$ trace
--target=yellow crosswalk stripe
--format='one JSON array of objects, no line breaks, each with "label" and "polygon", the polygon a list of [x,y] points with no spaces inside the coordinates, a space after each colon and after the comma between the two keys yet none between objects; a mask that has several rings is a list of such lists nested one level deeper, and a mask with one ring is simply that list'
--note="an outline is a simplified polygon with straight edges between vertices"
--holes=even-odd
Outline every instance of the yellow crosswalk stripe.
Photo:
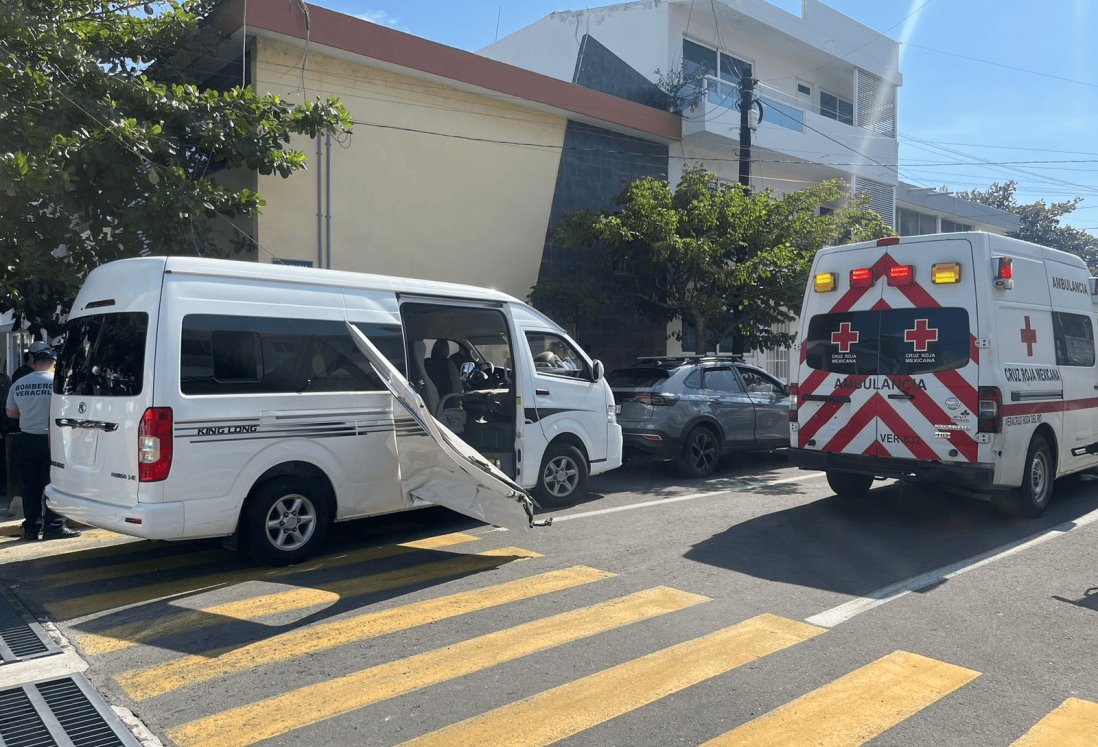
[{"label": "yellow crosswalk stripe", "polygon": [[246,645],[183,658],[167,663],[121,674],[116,679],[126,692],[136,700],[141,700],[262,666],[318,652],[521,600],[576,587],[612,577],[616,574],[582,566],[576,566],[482,588],[453,594],[376,612],[362,614],[289,632]]},{"label": "yellow crosswalk stripe", "polygon": [[89,614],[185,593],[198,591],[255,580],[266,581],[319,569],[334,568],[425,549],[430,549],[479,540],[476,536],[460,533],[456,533],[422,541],[403,543],[397,545],[366,548],[339,555],[323,556],[303,565],[271,569],[245,568],[104,592],[66,598],[47,603],[46,607],[54,618],[66,620]]},{"label": "yellow crosswalk stripe", "polygon": [[1075,698],[1069,698],[1031,728],[1026,734],[1013,743],[1013,747],[1092,747],[1098,743],[1098,703]]},{"label": "yellow crosswalk stripe", "polygon": [[844,747],[865,743],[979,676],[979,672],[904,651],[896,651],[710,741],[703,746],[770,747],[777,745],[812,745],[816,747]]},{"label": "yellow crosswalk stripe", "polygon": [[475,554],[458,554],[444,560],[308,587],[298,587],[195,609],[186,609],[80,636],[78,640],[85,655],[101,655],[121,650],[144,642],[214,626],[230,621],[250,621],[269,615],[335,603],[352,597],[493,569],[519,559],[540,557],[539,553],[512,547]]},{"label": "yellow crosswalk stripe", "polygon": [[168,730],[168,736],[180,747],[216,744],[222,747],[248,745],[394,697],[629,624],[686,608],[709,600],[702,596],[664,587],[657,587],[604,603],[551,616],[471,639],[443,648],[379,665],[361,671],[297,689],[251,704],[230,709]]},{"label": "yellow crosswalk stripe", "polygon": [[56,575],[47,576],[42,580],[51,587],[55,587],[83,585],[98,581],[184,568],[219,562],[238,563],[233,553],[223,549],[182,553],[155,559],[146,558],[117,564],[96,565],[79,569],[59,571]]},{"label": "yellow crosswalk stripe", "polygon": [[401,747],[446,747],[494,745],[522,746],[549,745],[708,679],[823,633],[826,629],[768,614],[764,614],[705,636],[664,649],[428,734],[406,743]]}]

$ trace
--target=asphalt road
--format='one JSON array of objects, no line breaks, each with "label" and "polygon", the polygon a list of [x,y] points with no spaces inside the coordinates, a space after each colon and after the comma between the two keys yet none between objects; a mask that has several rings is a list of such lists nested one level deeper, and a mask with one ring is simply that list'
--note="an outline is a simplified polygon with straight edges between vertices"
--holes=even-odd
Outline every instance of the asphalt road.
[{"label": "asphalt road", "polygon": [[937,745],[1098,744],[1098,477],[1084,476],[1059,481],[1053,505],[1039,521],[1010,520],[985,503],[889,482],[878,483],[865,501],[834,497],[821,474],[792,470],[780,453],[741,458],[706,481],[685,481],[657,465],[631,466],[590,480],[591,493],[575,505],[543,506],[554,526],[520,533],[492,529],[437,508],[340,525],[325,556],[291,569],[259,568],[212,543],[148,543],[95,531],[75,540],[0,544],[0,579],[33,612],[75,646],[89,679],[110,704],[132,711],[163,744],[397,745],[403,743],[493,745],[564,743],[570,745],[818,744]]}]

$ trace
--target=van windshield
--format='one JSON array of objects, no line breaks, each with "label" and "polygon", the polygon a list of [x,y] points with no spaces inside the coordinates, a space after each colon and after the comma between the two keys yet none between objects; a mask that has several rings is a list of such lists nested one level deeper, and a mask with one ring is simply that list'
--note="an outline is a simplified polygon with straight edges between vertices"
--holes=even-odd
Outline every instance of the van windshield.
[{"label": "van windshield", "polygon": [[862,311],[817,315],[810,320],[805,341],[807,365],[814,369],[842,374],[881,375],[904,375],[941,372],[961,368],[969,362],[971,336],[968,313],[964,308],[909,308]]},{"label": "van windshield", "polygon": [[54,379],[54,393],[64,395],[89,396],[134,396],[142,392],[148,316],[145,312],[125,312],[82,317],[68,321],[65,332],[65,341],[60,352]]}]

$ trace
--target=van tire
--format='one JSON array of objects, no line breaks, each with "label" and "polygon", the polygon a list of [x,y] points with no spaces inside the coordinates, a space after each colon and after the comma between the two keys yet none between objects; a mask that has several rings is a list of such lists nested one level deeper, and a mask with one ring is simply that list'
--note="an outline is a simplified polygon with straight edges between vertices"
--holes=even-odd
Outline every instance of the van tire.
[{"label": "van tire", "polygon": [[827,470],[826,475],[827,482],[837,496],[852,498],[864,498],[868,493],[874,479],[872,475],[864,475],[855,473]]},{"label": "van tire", "polygon": [[702,425],[693,428],[684,439],[682,451],[676,462],[676,467],[682,476],[690,478],[701,478],[708,477],[716,470],[720,457],[720,443],[717,435],[713,429]]},{"label": "van tire", "polygon": [[539,502],[550,503],[569,500],[585,492],[589,470],[586,459],[579,449],[569,443],[557,442],[550,445],[544,454],[534,492]]},{"label": "van tire", "polygon": [[[331,502],[328,490],[317,486],[316,482],[293,476],[281,476],[265,482],[256,487],[246,503],[242,531],[249,554],[259,562],[271,565],[286,565],[298,563],[315,554],[324,545],[331,520]],[[293,522],[288,528],[283,522]]]},{"label": "van tire", "polygon": [[1029,445],[1023,472],[1023,480],[1021,486],[1015,489],[998,493],[992,498],[997,508],[1013,516],[1020,518],[1036,518],[1043,513],[1051,499],[1055,475],[1055,468],[1051,449],[1045,437],[1040,435],[1035,435]]}]

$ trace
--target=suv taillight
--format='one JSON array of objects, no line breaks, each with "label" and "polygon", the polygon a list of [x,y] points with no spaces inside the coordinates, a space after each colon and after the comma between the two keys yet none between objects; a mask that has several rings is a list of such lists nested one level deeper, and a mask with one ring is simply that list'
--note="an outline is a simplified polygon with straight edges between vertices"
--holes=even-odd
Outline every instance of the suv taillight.
[{"label": "suv taillight", "polygon": [[790,383],[789,388],[789,422],[794,423],[798,422],[798,383]]},{"label": "suv taillight", "polygon": [[670,406],[675,404],[678,398],[677,395],[667,394],[637,393],[634,398],[636,402],[647,405],[656,406]]},{"label": "suv taillight", "polygon": [[173,450],[173,414],[171,408],[147,408],[140,421],[138,433],[138,463],[139,481],[144,482],[153,482],[165,480],[170,472]]},{"label": "suv taillight", "polygon": [[1002,400],[1001,393],[998,387],[987,386],[978,388],[978,433],[1000,433],[1002,429]]}]

